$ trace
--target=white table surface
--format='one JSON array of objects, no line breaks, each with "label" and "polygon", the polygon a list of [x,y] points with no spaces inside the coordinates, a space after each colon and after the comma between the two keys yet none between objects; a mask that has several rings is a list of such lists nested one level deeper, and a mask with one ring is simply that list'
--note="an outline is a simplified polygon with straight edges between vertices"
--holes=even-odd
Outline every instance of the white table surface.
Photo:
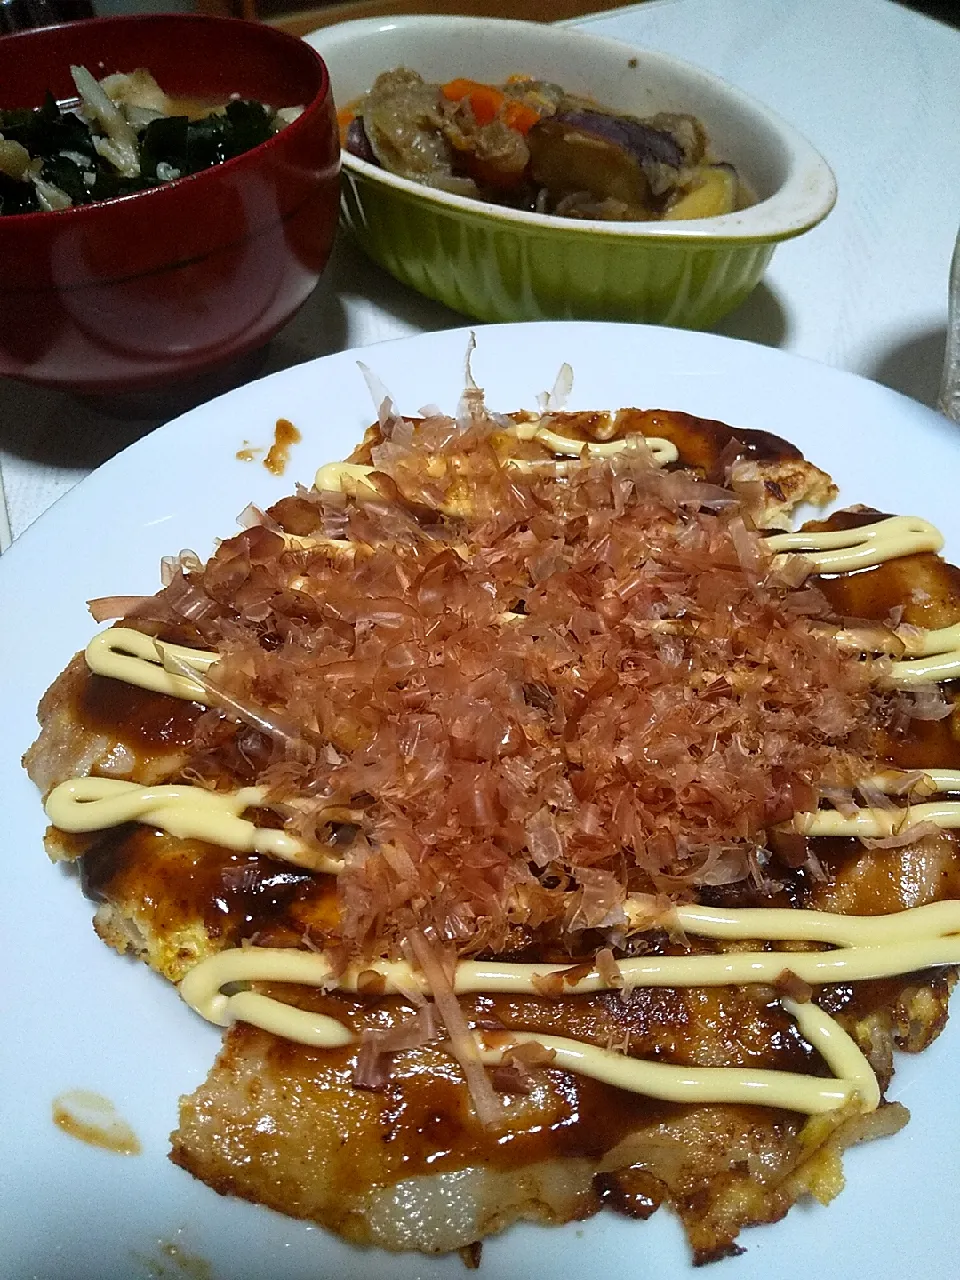
[{"label": "white table surface", "polygon": [[[830,161],[838,178],[839,202],[827,221],[811,233],[778,249],[764,282],[745,304],[718,326],[721,333],[771,345],[868,376],[933,406],[944,352],[948,268],[960,217],[960,31],[885,0],[649,0],[644,4],[581,20],[590,31],[664,51],[700,64],[762,100],[799,128]],[[0,379],[0,469],[14,538],[93,468],[173,413],[154,404],[146,417],[129,417],[55,393]],[[268,372],[336,350],[464,323],[464,317],[401,286],[364,259],[351,244],[340,242],[314,296],[270,345],[254,373]],[[869,436],[869,423],[850,423],[850,430]]]}]

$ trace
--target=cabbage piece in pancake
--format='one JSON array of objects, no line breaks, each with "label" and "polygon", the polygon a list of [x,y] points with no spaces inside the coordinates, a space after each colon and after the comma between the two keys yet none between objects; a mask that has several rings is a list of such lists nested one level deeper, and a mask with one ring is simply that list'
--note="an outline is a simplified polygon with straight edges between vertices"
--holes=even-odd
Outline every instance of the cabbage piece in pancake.
[{"label": "cabbage piece in pancake", "polygon": [[[467,1246],[521,1218],[556,1223],[590,1215],[604,1204],[641,1218],[667,1202],[681,1215],[698,1262],[737,1252],[736,1235],[745,1224],[776,1220],[805,1192],[828,1200],[842,1185],[838,1151],[849,1142],[895,1129],[905,1121],[902,1108],[886,1105],[869,1118],[839,1114],[807,1120],[790,1113],[731,1106],[672,1108],[545,1067],[530,1068],[530,1092],[508,1096],[516,1131],[513,1164],[477,1123],[457,1063],[430,1043],[397,1055],[381,1092],[355,1089],[351,1053],[313,1051],[242,1025],[232,1029],[207,1083],[183,1103],[172,1151],[175,1161],[214,1187],[321,1223],[356,1243],[440,1252]],[[139,828],[125,828],[90,839],[81,864],[85,889],[98,901],[97,932],[119,950],[131,950],[173,981],[206,955],[240,944],[322,947],[337,920],[331,880],[271,861]],[[758,1065],[822,1071],[767,991],[692,989],[554,1000],[464,1000],[466,1015],[627,1048],[632,1054],[701,1065]],[[179,776],[183,742],[200,732],[203,709],[182,702],[170,713],[181,718],[159,749],[152,726],[154,697],[123,685],[122,702],[105,715],[96,690],[115,684],[74,665],[44,700],[42,734],[27,762],[44,791],[64,777],[90,770],[154,782]],[[948,833],[901,849],[866,851],[843,842],[810,841],[821,872],[783,870],[780,895],[762,902],[852,912],[884,912],[958,895],[958,847]],[[820,990],[817,997],[856,1036],[885,1087],[892,1068],[892,1046],[922,1050],[944,1024],[949,977],[942,973]],[[682,457],[708,478],[720,464],[782,469],[745,475],[751,498],[774,512],[806,498],[829,495],[830,480],[790,451],[758,441],[751,457],[738,452],[738,432],[681,415],[658,415],[647,431],[676,440]],[[877,571],[871,606],[848,611],[881,618],[894,601],[906,604],[905,620],[943,626],[960,615],[952,572],[933,556],[912,558],[923,607],[881,588],[895,576],[899,591],[906,559]],[[343,1018],[380,1029],[412,1011],[397,1000],[362,1001],[289,987],[284,997],[310,1008],[331,1002]],[[246,741],[220,780],[229,787],[250,781],[252,742]],[[743,885],[702,892],[706,902],[756,905]],[[70,856],[70,841],[53,832],[50,852]],[[601,415],[593,439],[611,439],[610,415]],[[434,1129],[410,1120],[419,1105]],[[539,1126],[539,1148],[524,1138]],[[299,509],[274,509],[281,522]],[[569,1123],[574,1108],[591,1122]],[[199,643],[187,633],[169,638]]]}]

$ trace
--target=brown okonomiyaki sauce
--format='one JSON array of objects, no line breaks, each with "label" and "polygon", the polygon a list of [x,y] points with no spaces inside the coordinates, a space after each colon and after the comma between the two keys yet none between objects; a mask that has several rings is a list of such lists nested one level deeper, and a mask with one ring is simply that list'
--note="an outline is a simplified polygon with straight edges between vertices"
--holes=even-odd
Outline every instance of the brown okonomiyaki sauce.
[{"label": "brown okonomiyaki sauce", "polygon": [[90,730],[106,732],[117,741],[132,748],[155,748],[157,755],[172,747],[187,747],[193,743],[195,723],[205,709],[197,704],[147,691],[126,682],[88,672],[78,685],[76,698],[78,719]]},{"label": "brown okonomiyaki sauce", "polygon": [[83,891],[95,901],[139,902],[139,913],[149,919],[153,931],[165,937],[200,921],[209,935],[232,947],[252,938],[264,946],[300,946],[306,930],[319,943],[323,938],[325,922],[331,928],[336,920],[336,883],[333,877],[313,874],[257,854],[237,853],[202,841],[177,839],[148,827],[128,825],[104,832],[80,862]]},{"label": "brown okonomiyaki sauce", "polygon": [[[900,557],[870,569],[812,579],[841,618],[887,621],[898,614],[904,623],[931,629],[946,627],[960,621],[960,569],[929,552]],[[930,768],[960,769],[960,701],[956,701],[950,683],[943,690],[948,700],[955,703],[953,714],[940,720],[912,721],[906,734],[889,741],[889,760],[903,769]],[[823,521],[810,524],[811,528],[842,529],[860,526],[878,519],[876,511],[840,512]]]},{"label": "brown okonomiyaki sauce", "polygon": [[86,1089],[73,1089],[57,1095],[52,1104],[52,1119],[54,1124],[68,1135],[87,1144],[122,1155],[140,1155],[141,1145],[135,1132],[119,1113],[113,1103],[101,1094]]},{"label": "brown okonomiyaki sauce", "polygon": [[282,476],[289,461],[290,449],[302,440],[301,432],[287,419],[281,418],[276,421],[274,440],[263,461],[263,466],[273,475]]},{"label": "brown okonomiyaki sauce", "polygon": [[668,439],[677,447],[680,460],[678,464],[699,471],[712,480],[718,480],[717,470],[721,460],[727,466],[738,458],[769,462],[799,459],[803,456],[796,447],[776,436],[766,432],[732,427],[719,421],[702,419],[682,412],[653,410],[643,411],[632,410],[627,431],[641,430],[645,435]]}]

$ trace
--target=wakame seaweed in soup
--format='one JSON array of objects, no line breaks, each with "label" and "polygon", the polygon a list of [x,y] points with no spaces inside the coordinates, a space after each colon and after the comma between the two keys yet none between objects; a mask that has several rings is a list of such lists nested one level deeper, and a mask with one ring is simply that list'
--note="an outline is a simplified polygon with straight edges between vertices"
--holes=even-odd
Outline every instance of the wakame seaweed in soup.
[{"label": "wakame seaweed in soup", "polygon": [[301,112],[299,107],[275,109],[253,100],[234,99],[220,104],[181,103],[165,94],[147,70],[109,76],[99,83],[84,67],[73,67],[72,72],[79,96],[75,101],[59,104],[49,92],[41,107],[0,110],[0,215],[48,211],[97,202],[154,187],[224,162],[264,142]]}]

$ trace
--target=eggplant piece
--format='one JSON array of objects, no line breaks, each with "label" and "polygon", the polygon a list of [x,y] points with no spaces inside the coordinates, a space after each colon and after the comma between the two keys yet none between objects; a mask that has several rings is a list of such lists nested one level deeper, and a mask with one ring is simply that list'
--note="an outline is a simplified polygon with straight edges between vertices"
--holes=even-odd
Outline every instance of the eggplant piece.
[{"label": "eggplant piece", "polygon": [[648,218],[659,213],[660,197],[673,186],[684,158],[679,144],[669,133],[631,119],[580,109],[559,113],[536,124],[528,135],[533,180],[558,199],[571,192],[586,191],[599,200],[612,199],[628,206],[635,218]]},{"label": "eggplant piece", "polygon": [[371,144],[367,136],[362,117],[356,115],[350,122],[346,133],[345,148],[352,155],[374,165],[379,165]]},{"label": "eggplant piece", "polygon": [[683,158],[683,167],[689,168],[707,162],[708,138],[702,122],[694,116],[688,114],[661,112],[645,119],[645,123],[652,128],[670,134],[679,147]]},{"label": "eggplant piece", "polygon": [[678,169],[683,162],[683,152],[677,141],[670,133],[629,117],[615,116],[595,111],[579,110],[559,112],[554,118],[580,132],[607,140],[629,152],[641,163],[652,161]]}]

